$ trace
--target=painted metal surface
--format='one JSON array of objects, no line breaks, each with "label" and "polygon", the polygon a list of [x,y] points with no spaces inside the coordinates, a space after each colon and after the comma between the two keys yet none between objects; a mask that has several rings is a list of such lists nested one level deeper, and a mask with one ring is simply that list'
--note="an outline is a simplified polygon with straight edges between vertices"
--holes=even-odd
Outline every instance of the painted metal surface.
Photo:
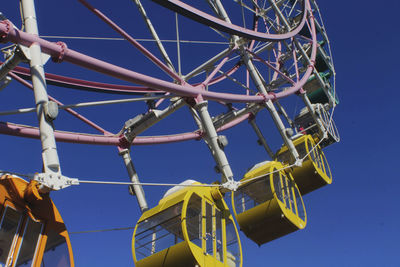
[{"label": "painted metal surface", "polygon": [[[203,139],[207,144],[222,176],[222,182],[231,182],[222,186],[223,192],[240,190],[262,179],[268,185],[259,192],[263,196],[270,194],[270,199],[250,209],[239,212],[237,203],[233,204],[235,214],[242,229],[248,237],[260,245],[297,230],[305,227],[307,221],[304,207],[299,190],[305,194],[332,182],[331,175],[326,159],[316,143],[323,139],[305,136],[292,140],[291,132],[297,132],[293,122],[279,100],[294,94],[302,94],[306,105],[320,131],[324,131],[323,127],[332,128],[332,124],[322,125],[307,97],[311,87],[317,88],[332,108],[338,103],[330,98],[336,97],[332,57],[328,40],[321,20],[316,16],[319,11],[315,1],[270,0],[264,2],[268,7],[259,7],[259,1],[236,1],[205,0],[212,10],[207,13],[195,1],[188,6],[187,1],[169,0],[152,0],[157,4],[166,8],[166,12],[175,12],[176,44],[178,51],[178,72],[174,67],[169,55],[139,0],[135,2],[161,54],[160,58],[102,12],[84,0],[80,2],[101,19],[157,67],[167,74],[167,78],[161,79],[155,74],[144,74],[140,64],[134,69],[124,68],[71,49],[64,42],[51,42],[39,37],[27,24],[27,32],[15,28],[11,22],[1,17],[0,26],[0,41],[17,44],[21,47],[30,47],[33,57],[28,59],[34,71],[42,68],[40,60],[42,52],[58,63],[67,62],[129,83],[134,85],[122,85],[90,81],[52,74],[39,71],[42,83],[75,89],[114,94],[146,94],[147,100],[146,107],[127,121],[119,133],[114,134],[71,109],[89,103],[80,103],[66,107],[66,111],[96,130],[100,134],[90,134],[71,131],[54,131],[54,140],[61,142],[115,146],[124,160],[142,215],[135,230],[132,243],[134,260],[137,266],[206,266],[242,266],[242,253],[236,227],[221,193],[217,187],[187,187],[165,196],[155,208],[149,210],[143,189],[129,153],[132,145],[150,145]],[[289,167],[278,162],[265,163],[247,173],[241,182],[235,181],[219,132],[233,127],[244,121],[249,120],[266,151],[273,160],[274,156],[254,118],[265,108],[269,111],[285,144],[277,154],[276,158],[285,164],[299,163],[301,157],[307,156],[302,167],[292,165],[292,173],[282,170]],[[215,31],[227,39],[223,49],[209,55],[190,69],[186,75],[182,74],[178,13],[198,25]],[[163,226],[166,235],[173,234],[175,239],[172,246],[159,250],[156,232],[151,233],[147,245],[151,254],[139,259],[136,249],[141,245],[137,242],[138,228],[169,212],[175,212],[176,225],[169,227],[167,222]],[[198,127],[191,132],[178,133],[169,135],[141,136],[143,132],[173,113],[181,107],[189,108]],[[10,77],[31,89],[36,87],[38,76],[32,75],[33,85],[28,82],[31,77],[27,69],[15,66],[18,62],[10,57],[0,69],[1,76]],[[36,127],[8,122],[0,122],[0,133],[29,138],[40,138],[44,131]],[[190,210],[193,198],[201,199],[193,210],[199,211],[201,237],[196,238],[190,234]],[[239,25],[231,13],[230,7],[249,12],[253,24]],[[237,254],[229,252],[227,247],[229,226],[233,230],[238,246]],[[214,115],[206,101],[225,106],[227,110]],[[55,156],[44,159],[45,166],[59,166]],[[50,96],[40,95],[39,104],[52,100],[59,105],[64,105]],[[55,141],[44,146],[44,151],[55,151]],[[241,92],[226,85],[227,81],[240,85]],[[17,238],[13,245],[16,249],[22,243]],[[157,229],[155,225],[147,227],[144,232]],[[323,69],[329,72],[326,79],[321,74]],[[26,21],[34,19],[35,15],[28,15]],[[152,97],[163,97],[154,103]],[[261,31],[259,26],[264,23],[266,28]],[[268,18],[268,12],[274,13],[273,18]],[[305,145],[305,152],[301,149],[300,145]],[[281,186],[276,185],[278,179]]]},{"label": "painted metal surface", "polygon": [[[0,245],[2,252],[11,247],[7,256],[3,252],[0,258],[0,262],[4,264],[6,263],[18,262],[18,264],[33,264],[33,266],[41,266],[41,264],[47,264],[54,266],[70,267],[74,266],[74,261],[70,239],[62,218],[56,207],[52,201],[48,193],[45,194],[39,193],[39,187],[38,183],[34,181],[28,182],[20,178],[8,175],[2,175],[0,179],[0,216],[2,222],[5,222],[7,209],[10,209],[18,213],[18,219],[20,223],[11,239],[1,238],[2,241],[9,240],[13,243],[3,242]],[[1,232],[3,233],[8,230],[0,224]],[[5,227],[11,227],[8,223]],[[31,225],[37,225],[32,228]]]},{"label": "painted metal surface", "polygon": [[282,170],[283,166],[280,162],[272,161],[258,164],[245,174],[244,178],[241,180],[242,184],[237,191],[232,193],[232,205],[235,216],[241,229],[247,237],[259,245],[261,245],[281,237],[305,227],[307,223],[307,217],[303,201],[298,188],[291,174]]},{"label": "painted metal surface", "polygon": [[[211,266],[229,267],[242,266],[242,251],[238,233],[228,208],[218,188],[200,187],[190,187],[178,186],[178,190],[164,197],[157,206],[143,213],[136,226],[132,241],[133,258],[136,266],[140,267],[153,266],[193,266],[197,265],[202,267]],[[232,250],[235,241],[237,245],[236,250]],[[221,244],[216,244],[218,239]],[[230,246],[228,249],[228,241]]]},{"label": "painted metal surface", "polygon": [[[332,176],[329,165],[323,152],[318,145],[316,145],[314,140],[311,135],[302,135],[293,141],[298,151],[299,151],[300,157],[304,159],[302,166],[294,167],[292,173],[295,181],[299,188],[302,195],[304,195],[321,187],[332,183]],[[276,154],[276,159],[288,165],[293,159],[290,159],[287,153],[287,147],[283,146]]]}]

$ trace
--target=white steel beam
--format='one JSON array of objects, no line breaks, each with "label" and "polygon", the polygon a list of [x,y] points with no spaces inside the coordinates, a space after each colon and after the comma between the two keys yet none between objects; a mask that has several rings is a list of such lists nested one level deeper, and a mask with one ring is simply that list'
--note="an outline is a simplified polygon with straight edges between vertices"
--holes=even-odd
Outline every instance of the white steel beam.
[{"label": "white steel beam", "polygon": [[[54,173],[59,174],[61,173],[59,160],[55,141],[53,123],[46,117],[45,110],[48,103],[48,97],[46,87],[45,73],[42,61],[42,56],[40,44],[34,43],[29,48],[31,57],[30,64],[31,73],[38,119],[39,121],[39,127],[42,146],[42,153],[44,172],[49,174]],[[27,33],[37,35],[39,34],[37,24],[34,0],[21,0],[21,4],[25,28]]]},{"label": "white steel beam", "polygon": [[129,149],[124,149],[119,153],[122,157],[124,161],[124,163],[127,169],[130,180],[133,184],[134,185],[130,185],[130,187],[133,191],[133,192],[136,196],[139,206],[142,212],[148,210],[148,205],[146,200],[144,191],[142,185],[140,185],[140,182],[137,173],[135,169],[131,158]]}]

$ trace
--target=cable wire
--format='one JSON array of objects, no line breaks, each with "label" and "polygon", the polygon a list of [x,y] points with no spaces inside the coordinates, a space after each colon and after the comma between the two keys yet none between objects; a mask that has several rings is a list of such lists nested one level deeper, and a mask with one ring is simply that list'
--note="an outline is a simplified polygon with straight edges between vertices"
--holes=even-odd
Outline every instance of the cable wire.
[{"label": "cable wire", "polygon": [[[66,39],[87,40],[95,40],[114,41],[125,41],[126,39],[118,37],[96,37],[76,36],[62,36],[44,35],[39,36],[42,38],[55,39]],[[204,44],[208,44],[229,45],[229,42],[208,41],[193,40],[179,40],[180,43]],[[156,40],[150,39],[144,39],[139,38],[134,40],[145,42],[156,42]],[[166,42],[175,43],[178,41],[174,40],[171,40],[167,39],[165,40],[161,40],[159,41]]]},{"label": "cable wire", "polygon": [[116,231],[131,230],[135,228],[136,227],[122,227],[120,228],[116,228],[104,229],[94,230],[78,231],[72,232],[68,232],[68,234],[79,234],[94,233],[105,232]]}]

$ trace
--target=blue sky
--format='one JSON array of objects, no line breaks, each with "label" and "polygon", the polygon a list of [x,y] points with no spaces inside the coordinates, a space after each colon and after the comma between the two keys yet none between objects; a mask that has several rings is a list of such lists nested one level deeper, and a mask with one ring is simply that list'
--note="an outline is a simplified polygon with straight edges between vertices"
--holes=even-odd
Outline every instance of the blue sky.
[{"label": "blue sky", "polygon": [[[358,266],[397,266],[400,217],[397,213],[399,203],[397,167],[399,146],[396,138],[398,115],[398,84],[397,80],[399,56],[397,46],[399,40],[395,28],[400,4],[396,1],[381,1],[379,5],[356,0],[352,1],[318,1],[331,43],[337,75],[337,90],[340,100],[334,116],[342,141],[324,150],[333,174],[333,183],[304,197],[309,221],[305,229],[259,247],[241,235],[245,266]],[[136,199],[128,194],[127,186],[81,185],[51,193],[70,232],[134,226],[140,215]],[[209,183],[220,178],[213,170],[215,164],[205,144],[201,140],[175,144],[133,147],[131,154],[141,181],[146,182],[179,182],[190,178]],[[88,180],[128,181],[127,174],[116,148],[57,143],[63,173],[68,176]],[[46,1],[38,1],[37,9],[40,34],[45,35],[119,37],[76,1]],[[77,266],[133,266],[131,247],[132,231],[115,231],[111,232],[70,235]],[[95,41],[63,40],[73,49],[125,67],[151,74],[161,78],[166,76],[141,59],[128,44],[118,41]],[[240,178],[248,167],[269,157],[256,143],[256,138],[247,122],[225,133],[230,141],[226,151],[236,179]],[[29,173],[41,170],[40,141],[3,136],[0,142],[3,151],[1,169]],[[125,121],[145,108],[143,104],[127,104],[116,107],[78,110],[113,132],[118,132]],[[147,39],[146,33],[135,23],[139,15],[130,1],[99,1],[90,2],[117,21],[135,37]],[[15,82],[0,92],[3,110],[33,106],[33,94]],[[153,129],[148,134],[187,131],[195,127],[186,110],[180,112]],[[65,103],[72,103],[113,97],[72,90],[49,87],[49,93]],[[49,62],[45,68],[54,73],[102,81],[117,82],[66,63],[56,64]],[[86,131],[87,127],[61,112],[55,128]],[[267,113],[260,115],[259,120],[265,119],[264,133],[272,138],[275,150],[281,143]],[[144,187],[150,207],[154,206],[168,188],[162,187]],[[19,26],[20,22],[17,2],[4,4],[1,11]],[[205,47],[182,48],[185,58],[196,61],[207,55]],[[34,114],[3,117],[0,121],[35,122]],[[171,23],[162,27],[163,38],[174,38]],[[207,39],[216,37],[211,31],[196,32],[196,37]],[[154,19],[159,23],[172,21],[173,16],[164,15]],[[182,35],[192,39],[194,33],[182,26]],[[176,48],[167,44],[170,52]]]}]

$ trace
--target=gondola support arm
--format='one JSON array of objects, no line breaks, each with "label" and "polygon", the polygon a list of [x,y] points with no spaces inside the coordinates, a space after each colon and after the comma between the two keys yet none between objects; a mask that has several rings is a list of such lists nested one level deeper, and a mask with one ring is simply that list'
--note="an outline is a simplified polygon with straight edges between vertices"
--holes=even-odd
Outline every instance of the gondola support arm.
[{"label": "gondola support arm", "polygon": [[36,173],[34,176],[34,180],[38,182],[41,185],[51,190],[58,190],[63,189],[72,185],[79,185],[79,180],[75,178],[70,178],[60,174],[52,173]]}]

